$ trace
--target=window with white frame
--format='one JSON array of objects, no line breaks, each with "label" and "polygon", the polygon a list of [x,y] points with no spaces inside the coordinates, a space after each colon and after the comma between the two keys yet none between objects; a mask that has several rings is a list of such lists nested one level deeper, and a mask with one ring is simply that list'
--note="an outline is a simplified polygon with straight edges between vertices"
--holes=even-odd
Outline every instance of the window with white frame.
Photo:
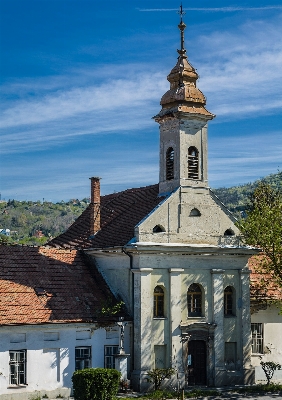
[{"label": "window with white frame", "polygon": [[105,368],[112,369],[116,368],[115,367],[115,356],[118,352],[118,347],[117,345],[114,345],[110,346],[105,346],[105,359],[104,364]]},{"label": "window with white frame", "polygon": [[263,354],[263,324],[261,323],[251,323],[252,341],[252,353],[255,354]]},{"label": "window with white frame", "polygon": [[9,353],[9,358],[10,384],[13,385],[17,385],[26,384],[26,350],[19,350],[15,351],[11,350]]},{"label": "window with white frame", "polygon": [[75,370],[81,370],[87,368],[91,368],[91,346],[86,346],[82,347],[76,347],[75,350]]}]

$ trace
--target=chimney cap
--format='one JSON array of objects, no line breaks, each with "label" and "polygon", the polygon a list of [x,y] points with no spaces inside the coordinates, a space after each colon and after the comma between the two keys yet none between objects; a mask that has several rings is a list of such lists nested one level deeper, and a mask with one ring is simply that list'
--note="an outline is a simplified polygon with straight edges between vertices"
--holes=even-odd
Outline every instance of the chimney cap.
[{"label": "chimney cap", "polygon": [[93,180],[100,180],[103,178],[97,177],[91,177],[88,179]]}]

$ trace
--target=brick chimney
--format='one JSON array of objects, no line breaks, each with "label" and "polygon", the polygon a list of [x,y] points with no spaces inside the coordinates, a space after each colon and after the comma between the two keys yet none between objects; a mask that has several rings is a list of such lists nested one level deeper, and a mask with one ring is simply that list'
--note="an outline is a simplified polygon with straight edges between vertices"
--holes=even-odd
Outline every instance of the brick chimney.
[{"label": "brick chimney", "polygon": [[90,178],[91,182],[91,198],[92,210],[90,220],[90,235],[93,235],[100,230],[100,178],[98,177],[92,177]]}]

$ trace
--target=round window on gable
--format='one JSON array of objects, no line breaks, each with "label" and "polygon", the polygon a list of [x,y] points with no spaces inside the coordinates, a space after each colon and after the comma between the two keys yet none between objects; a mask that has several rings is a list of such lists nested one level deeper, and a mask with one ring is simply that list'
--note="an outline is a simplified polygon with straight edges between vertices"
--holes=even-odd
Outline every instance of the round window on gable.
[{"label": "round window on gable", "polygon": [[189,216],[195,217],[196,216],[201,216],[201,215],[200,211],[196,208],[193,208],[190,212]]},{"label": "round window on gable", "polygon": [[233,230],[232,229],[228,229],[224,232],[224,236],[234,236],[235,234]]},{"label": "round window on gable", "polygon": [[153,229],[153,233],[158,233],[165,232],[164,226],[163,228],[161,225],[156,225]]}]

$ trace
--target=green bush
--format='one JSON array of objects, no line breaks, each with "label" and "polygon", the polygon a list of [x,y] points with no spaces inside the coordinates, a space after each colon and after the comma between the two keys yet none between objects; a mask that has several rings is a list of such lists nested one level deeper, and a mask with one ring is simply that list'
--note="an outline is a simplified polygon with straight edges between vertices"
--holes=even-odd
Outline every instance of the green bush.
[{"label": "green bush", "polygon": [[154,383],[154,388],[156,392],[160,387],[162,382],[166,379],[171,377],[176,371],[172,368],[164,368],[166,369],[155,368],[155,369],[148,371],[147,372],[148,377],[148,381]]},{"label": "green bush", "polygon": [[91,368],[75,371],[72,377],[74,396],[75,400],[113,400],[118,391],[120,382],[120,378],[121,376],[120,372],[114,369]]},{"label": "green bush", "polygon": [[281,370],[282,368],[282,367],[279,363],[271,362],[273,361],[265,362],[261,361],[260,363],[265,374],[267,379],[267,384],[269,385],[273,376],[274,372],[277,370]]}]

